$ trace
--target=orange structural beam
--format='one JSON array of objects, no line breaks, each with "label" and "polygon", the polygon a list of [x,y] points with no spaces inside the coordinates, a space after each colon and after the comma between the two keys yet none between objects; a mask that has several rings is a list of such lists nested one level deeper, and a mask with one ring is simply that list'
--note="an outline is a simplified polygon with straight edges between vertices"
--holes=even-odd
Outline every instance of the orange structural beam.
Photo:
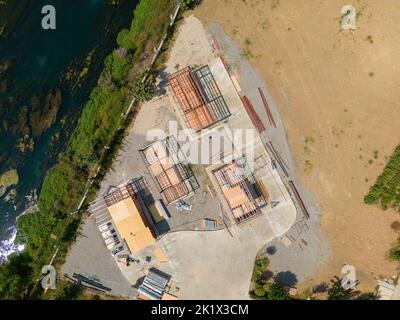
[{"label": "orange structural beam", "polygon": [[249,99],[248,100],[247,96],[242,96],[241,98],[243,103],[250,118],[257,130],[261,133],[265,131],[265,127],[262,122],[255,110]]}]

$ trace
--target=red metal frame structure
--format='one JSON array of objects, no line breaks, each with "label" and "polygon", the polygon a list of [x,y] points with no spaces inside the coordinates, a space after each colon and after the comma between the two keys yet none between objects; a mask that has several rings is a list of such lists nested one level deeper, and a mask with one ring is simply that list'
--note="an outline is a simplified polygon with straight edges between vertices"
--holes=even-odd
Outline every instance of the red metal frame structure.
[{"label": "red metal frame structure", "polygon": [[153,142],[140,150],[141,155],[153,176],[157,186],[166,203],[169,204],[186,196],[193,192],[199,187],[199,185],[192,171],[188,165],[185,165],[186,159],[177,142],[173,136],[170,136],[165,139]]},{"label": "red metal frame structure", "polygon": [[266,201],[259,190],[255,179],[244,157],[242,157],[233,161],[231,164],[225,165],[213,171],[214,176],[219,184],[232,213],[237,224],[244,222],[260,214],[261,214],[260,208],[266,205]]},{"label": "red metal frame structure", "polygon": [[230,113],[208,66],[206,65],[194,70],[189,66],[168,76],[168,80],[171,88],[178,103],[181,108],[189,127],[196,131],[204,129],[229,117]]}]

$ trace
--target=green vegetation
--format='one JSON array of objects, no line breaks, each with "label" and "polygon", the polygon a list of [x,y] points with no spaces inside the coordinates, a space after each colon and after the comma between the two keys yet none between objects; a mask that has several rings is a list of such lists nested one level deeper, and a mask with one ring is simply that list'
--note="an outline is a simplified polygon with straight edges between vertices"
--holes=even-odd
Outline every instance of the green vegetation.
[{"label": "green vegetation", "polygon": [[[332,280],[327,290],[327,299],[330,300],[376,300],[380,297],[376,293],[372,292],[367,292],[363,293],[354,288],[350,288],[346,289],[342,287],[342,280],[336,276]],[[356,286],[360,283],[358,282],[354,285]]]},{"label": "green vegetation", "polygon": [[32,269],[29,265],[32,263],[32,259],[27,253],[22,253],[18,255],[15,254],[10,257],[8,263],[0,265],[0,299],[20,299],[26,297],[26,285],[31,279],[32,273]]},{"label": "green vegetation", "polygon": [[265,283],[263,276],[264,273],[268,271],[269,260],[265,257],[260,258],[256,259],[253,271],[252,278],[252,282],[254,290],[254,293],[258,296],[262,296],[266,293],[263,287]]},{"label": "green vegetation", "polygon": [[139,74],[136,78],[134,82],[133,89],[133,96],[139,101],[146,101],[150,100],[150,98],[154,96],[155,90],[155,79],[154,75],[151,74],[145,78],[144,82],[143,79],[144,74]]},{"label": "green vegetation", "polygon": [[243,50],[242,55],[244,58],[249,59],[254,57],[254,55],[251,50],[251,46],[252,42],[251,39],[247,38],[245,38]]},{"label": "green vegetation", "polygon": [[[383,173],[378,178],[374,185],[370,189],[368,194],[364,198],[364,203],[370,205],[379,205],[383,210],[387,210],[388,208],[392,208],[400,212],[400,144],[395,150],[384,169]],[[400,261],[400,238],[389,252],[389,258],[396,261]],[[378,151],[374,150],[374,158],[378,159]]]},{"label": "green vegetation", "polygon": [[132,60],[132,54],[121,54],[120,51],[116,50],[106,58],[105,66],[106,74],[110,77],[112,82],[117,85],[122,85],[125,83],[127,74],[128,74]]},{"label": "green vegetation", "polygon": [[271,10],[276,9],[278,6],[279,8],[280,2],[279,0],[271,0],[271,2],[270,6]]},{"label": "green vegetation", "polygon": [[399,239],[394,246],[390,251],[389,256],[392,260],[400,262],[400,239]]},{"label": "green vegetation", "polygon": [[367,204],[376,204],[385,210],[389,208],[393,208],[400,211],[400,144],[394,152],[389,161],[384,169],[383,173],[379,176],[376,182],[370,189],[368,194],[364,198],[364,202]]},{"label": "green vegetation", "polygon": [[6,172],[0,176],[0,196],[2,196],[6,191],[8,187],[18,184],[19,180],[19,177],[17,171],[14,169],[13,169]]},{"label": "green vegetation", "polygon": [[344,289],[342,286],[342,279],[338,278],[339,277],[334,277],[331,281],[331,283],[327,291],[328,294],[327,299],[330,300],[349,300],[355,297],[358,293],[358,292],[353,289],[349,288],[350,289]]},{"label": "green vegetation", "polygon": [[194,0],[181,0],[181,5],[182,9],[187,10],[193,9],[195,5],[196,5],[198,1]]},{"label": "green vegetation", "polygon": [[[134,70],[133,75],[138,74],[140,70],[148,61],[154,47],[160,39],[169,22],[169,18],[175,5],[170,0],[154,0],[150,1],[140,1],[135,10],[130,30],[122,30],[116,41],[121,47],[109,55],[105,60],[104,70],[100,77],[98,86],[94,88],[72,135],[64,153],[60,155],[57,165],[49,171],[44,181],[38,203],[39,212],[23,215],[18,221],[18,241],[27,243],[24,253],[10,257],[9,263],[0,266],[0,299],[41,298],[41,290],[36,280],[40,275],[42,266],[49,263],[56,248],[60,248],[54,263],[56,267],[63,263],[67,251],[77,234],[81,217],[80,213],[70,214],[76,210],[92,176],[97,178],[90,186],[88,199],[94,196],[100,180],[111,164],[113,156],[123,138],[126,125],[123,116],[129,104],[135,84],[130,79],[130,70]],[[61,298],[76,292],[71,288],[61,293]],[[150,93],[146,84],[144,97],[149,98]]]},{"label": "green vegetation", "polygon": [[62,288],[59,289],[59,293],[56,297],[55,299],[58,300],[76,300],[82,297],[83,288],[73,283],[62,283]]},{"label": "green vegetation", "polygon": [[293,300],[293,298],[288,294],[287,290],[280,285],[276,283],[268,283],[266,287],[266,296],[265,296],[267,300]]},{"label": "green vegetation", "polygon": [[256,259],[252,275],[251,283],[252,289],[249,293],[251,297],[256,299],[277,300],[291,300],[293,299],[288,293],[286,289],[279,284],[269,280],[272,278],[272,272],[268,270],[269,262],[268,257],[260,257]]}]

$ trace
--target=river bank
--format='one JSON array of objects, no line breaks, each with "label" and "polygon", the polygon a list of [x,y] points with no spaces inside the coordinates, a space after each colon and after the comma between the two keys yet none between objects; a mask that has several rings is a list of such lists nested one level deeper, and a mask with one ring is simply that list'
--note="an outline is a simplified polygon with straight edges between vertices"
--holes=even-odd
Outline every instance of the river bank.
[{"label": "river bank", "polygon": [[[13,234],[16,219],[39,193],[47,170],[57,161],[58,154],[63,150],[76,125],[83,107],[96,83],[103,66],[103,60],[116,46],[115,39],[117,34],[121,29],[129,26],[136,1],[124,0],[112,3],[106,0],[71,3],[59,0],[45,1],[9,1],[1,5],[0,16],[0,53],[0,176],[12,172],[19,177],[17,183],[9,181],[0,188],[0,240],[8,243]],[[57,29],[49,31],[41,30],[41,7],[45,4],[52,4],[57,10]],[[83,19],[74,19],[81,15]]]}]

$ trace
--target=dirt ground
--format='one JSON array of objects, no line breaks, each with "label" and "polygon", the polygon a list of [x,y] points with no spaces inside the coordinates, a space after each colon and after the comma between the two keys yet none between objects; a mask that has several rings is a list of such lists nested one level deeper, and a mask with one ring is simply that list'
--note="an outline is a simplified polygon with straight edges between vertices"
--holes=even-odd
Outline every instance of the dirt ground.
[{"label": "dirt ground", "polygon": [[244,54],[261,74],[277,104],[283,120],[299,173],[306,189],[314,193],[322,213],[321,225],[328,235],[333,251],[333,257],[313,278],[305,282],[304,286],[327,281],[334,275],[340,275],[342,264],[352,264],[357,268],[360,289],[369,290],[375,287],[377,278],[394,276],[396,264],[386,260],[387,252],[397,235],[389,225],[400,218],[395,211],[382,212],[379,208],[363,205],[363,197],[382,170],[388,157],[400,141],[398,126],[400,122],[400,75],[398,63],[400,59],[400,2],[396,0],[351,1],[357,10],[357,31],[341,30],[339,22],[342,6],[350,2],[342,0],[204,0],[194,13],[204,23],[219,22],[226,32],[241,45]]}]

